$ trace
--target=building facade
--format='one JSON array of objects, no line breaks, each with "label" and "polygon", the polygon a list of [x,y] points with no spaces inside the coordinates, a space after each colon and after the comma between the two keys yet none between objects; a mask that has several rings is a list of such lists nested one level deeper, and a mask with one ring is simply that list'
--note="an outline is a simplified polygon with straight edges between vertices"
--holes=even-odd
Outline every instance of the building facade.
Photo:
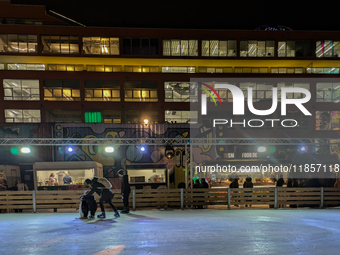
[{"label": "building facade", "polygon": [[[339,77],[340,59],[339,50],[340,36],[339,32],[311,31],[248,31],[119,28],[105,27],[87,27],[57,19],[46,14],[44,7],[11,5],[8,1],[0,1],[0,119],[3,138],[25,137],[29,138],[40,137],[128,137],[190,137],[190,84],[190,79],[207,78],[213,80],[219,78],[264,78],[263,82],[240,82],[235,85],[245,92],[249,86],[253,88],[254,106],[258,109],[267,109],[271,107],[272,87],[303,87],[311,92],[311,100],[305,105],[313,116],[303,116],[293,104],[287,107],[287,118],[297,119],[300,124],[293,128],[285,129],[276,124],[273,128],[252,129],[240,126],[227,129],[229,138],[338,138],[340,126],[340,81],[335,79]],[[28,163],[35,161],[70,160],[82,160],[109,161],[104,168],[106,175],[122,167],[121,161],[126,158],[131,162],[137,162],[135,156],[125,148],[118,159],[109,159],[91,148],[82,149],[83,153],[68,155],[60,148],[46,148],[33,156],[15,155],[6,150],[2,155],[3,164]],[[218,156],[223,159],[228,159],[228,152],[234,153],[234,158],[243,158],[242,153],[250,152],[254,149],[228,146],[213,155],[208,155],[208,149],[203,146],[194,160],[195,164],[203,164],[202,158]],[[182,181],[184,164],[182,154],[183,149],[178,149],[172,164],[178,167]],[[164,151],[158,149],[140,162],[159,162],[163,160]],[[218,91],[223,102],[232,108],[232,99],[228,91]],[[275,158],[286,158],[288,148],[276,149]],[[146,118],[151,129],[141,132],[139,126],[143,124]],[[291,78],[290,82],[265,82],[272,78],[279,79]],[[321,153],[322,148],[311,148],[309,153]],[[246,120],[254,117],[248,110],[245,115]],[[297,92],[288,96],[294,98],[302,97]],[[275,112],[271,117],[275,119],[281,119]],[[201,137],[209,137],[209,132],[203,132]]]}]

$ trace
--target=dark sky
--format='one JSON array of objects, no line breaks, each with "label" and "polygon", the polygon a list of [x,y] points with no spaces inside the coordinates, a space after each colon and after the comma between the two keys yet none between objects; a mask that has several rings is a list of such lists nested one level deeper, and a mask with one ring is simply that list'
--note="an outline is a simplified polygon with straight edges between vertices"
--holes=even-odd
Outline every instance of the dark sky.
[{"label": "dark sky", "polygon": [[167,0],[151,1],[141,0],[137,1],[125,0],[113,0],[109,1],[89,0],[78,1],[74,0],[12,0],[12,3],[45,5],[49,9],[64,15],[88,26],[136,27],[167,28],[220,29],[244,29],[253,30],[262,25],[276,26],[281,25],[289,27],[295,30],[326,30],[339,31],[339,18],[336,9],[338,7],[330,2],[318,2],[299,0],[292,1],[290,0],[255,0],[251,1],[245,0],[235,0],[231,1],[227,0],[203,0],[205,1],[193,0],[187,1]]}]

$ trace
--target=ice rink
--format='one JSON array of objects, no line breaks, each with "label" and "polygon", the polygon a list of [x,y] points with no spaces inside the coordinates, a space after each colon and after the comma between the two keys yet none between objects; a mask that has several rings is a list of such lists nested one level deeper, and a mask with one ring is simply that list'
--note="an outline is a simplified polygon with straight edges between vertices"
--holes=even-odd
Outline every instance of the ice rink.
[{"label": "ice rink", "polygon": [[340,246],[340,209],[335,208],[331,209],[260,209],[206,210],[170,210],[164,211],[154,210],[133,212],[115,219],[112,212],[107,212],[107,220],[79,220],[79,213],[24,213],[0,214],[0,254],[4,255],[27,254],[39,254],[44,255],[53,254],[78,255],[107,254],[208,254],[276,254],[339,254]]}]

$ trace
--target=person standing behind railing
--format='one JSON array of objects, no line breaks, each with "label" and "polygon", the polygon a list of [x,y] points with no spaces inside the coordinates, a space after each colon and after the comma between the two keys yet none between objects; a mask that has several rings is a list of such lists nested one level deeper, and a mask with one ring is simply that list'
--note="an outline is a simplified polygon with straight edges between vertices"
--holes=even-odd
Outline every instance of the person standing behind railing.
[{"label": "person standing behind railing", "polygon": [[[239,179],[237,175],[234,179],[233,177],[231,184],[230,182],[229,188],[239,188],[239,184],[238,181]],[[240,205],[236,204],[234,205],[237,207]],[[235,200],[235,202],[239,202],[239,200]],[[236,192],[234,193],[239,193],[237,192]]]},{"label": "person standing behind railing", "polygon": [[[246,180],[243,185],[243,188],[253,188],[252,178],[248,176],[247,176]],[[244,193],[252,193],[252,191],[244,191]],[[251,202],[249,203],[253,202],[250,200],[246,200],[246,202]],[[245,207],[247,207],[248,206],[246,203]],[[251,208],[251,204],[249,204],[249,208],[250,206]],[[244,196],[247,197],[252,197],[250,196]]]},{"label": "person standing behind railing", "polygon": [[0,172],[0,191],[2,190],[6,190],[8,189],[8,185],[6,179],[5,180],[3,172]]}]

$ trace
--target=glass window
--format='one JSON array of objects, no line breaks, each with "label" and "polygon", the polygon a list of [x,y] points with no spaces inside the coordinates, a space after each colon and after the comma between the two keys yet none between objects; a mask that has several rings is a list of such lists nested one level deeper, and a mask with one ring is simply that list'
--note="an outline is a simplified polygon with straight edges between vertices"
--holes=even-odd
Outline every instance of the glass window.
[{"label": "glass window", "polygon": [[4,79],[3,81],[4,95],[4,100],[21,100],[30,101],[40,100],[39,85],[39,80],[30,80],[24,79],[20,80],[12,79]]},{"label": "glass window", "polygon": [[37,36],[35,35],[28,35],[8,34],[0,34],[0,52],[4,52],[25,53],[36,53],[37,51]]},{"label": "glass window", "polygon": [[272,94],[273,84],[271,83],[257,83],[247,82],[244,82],[240,83],[240,88],[242,91],[245,97],[246,100],[248,96],[248,88],[251,87],[252,89],[252,96],[253,102],[266,101],[272,101]]},{"label": "glass window", "polygon": [[165,102],[189,102],[190,96],[190,82],[166,82],[164,83],[165,97]]},{"label": "glass window", "polygon": [[278,57],[312,57],[312,40],[297,40],[293,41],[279,41],[278,44]]},{"label": "glass window", "polygon": [[80,85],[79,81],[75,80],[44,80],[44,100],[51,101],[80,101]]},{"label": "glass window", "polygon": [[303,72],[303,68],[290,68],[281,67],[277,68],[271,68],[271,73],[277,73],[284,74],[286,73],[291,74],[289,73],[302,74]]},{"label": "glass window", "polygon": [[86,80],[84,84],[85,92],[85,101],[108,101],[106,102],[113,101],[120,101],[120,82],[118,81],[92,80]]},{"label": "glass window", "polygon": [[326,82],[322,83],[317,83],[316,86],[316,92],[317,94],[316,98],[316,102],[330,102],[339,103],[340,101],[340,83],[329,83]]},{"label": "glass window", "polygon": [[119,55],[119,38],[112,37],[108,38],[96,37],[84,37],[82,38],[83,44],[83,54],[91,54],[110,55]]},{"label": "glass window", "polygon": [[[278,90],[278,101],[281,101],[281,88],[284,87],[294,87],[303,88],[309,90],[310,90],[310,84],[308,83],[291,83],[285,82],[287,83],[282,82],[277,84]],[[291,98],[304,98],[306,95],[303,93],[287,93],[286,96],[288,99]]]},{"label": "glass window", "polygon": [[123,54],[126,55],[158,55],[158,39],[150,38],[123,38]]},{"label": "glass window", "polygon": [[196,56],[198,55],[198,51],[197,46],[198,45],[197,40],[193,40],[173,39],[166,39],[168,40],[163,40],[163,56]]},{"label": "glass window", "polygon": [[228,56],[229,57],[236,56],[236,40],[202,40],[202,56],[216,56],[224,57]]},{"label": "glass window", "polygon": [[81,123],[81,111],[79,110],[71,110],[51,109],[47,109],[49,110],[45,110],[45,122],[49,123],[50,122],[77,123]]},{"label": "glass window", "polygon": [[157,66],[124,66],[125,73],[126,72],[159,72],[159,67]]},{"label": "glass window", "polygon": [[339,74],[339,68],[334,68],[330,67],[324,68],[308,68],[310,67],[306,68],[307,74]]},{"label": "glass window", "polygon": [[240,56],[243,57],[274,57],[274,41],[263,41],[251,40],[245,41],[247,40],[241,40],[240,43]]},{"label": "glass window", "polygon": [[41,121],[40,110],[14,109],[5,109],[5,122],[10,123],[40,123]]},{"label": "glass window", "polygon": [[197,123],[197,111],[182,111],[168,110],[166,111],[165,112],[165,122],[168,123]]},{"label": "glass window", "polygon": [[65,54],[79,54],[79,50],[78,37],[76,36],[69,36],[49,35],[42,35],[41,38],[42,49],[42,53]]},{"label": "glass window", "polygon": [[23,64],[17,63],[19,64],[7,64],[8,71],[9,70],[33,70],[44,71],[45,69],[45,65],[43,64]]},{"label": "glass window", "polygon": [[194,67],[162,67],[162,73],[195,73],[196,68]]},{"label": "glass window", "polygon": [[232,67],[198,67],[198,73],[232,73]]},{"label": "glass window", "polygon": [[125,119],[126,123],[144,123],[144,120],[147,119],[149,124],[158,123],[158,111],[148,111],[130,110],[125,110]]},{"label": "glass window", "polygon": [[157,102],[158,100],[158,82],[156,81],[125,81],[124,84],[125,101],[134,102]]},{"label": "glass window", "polygon": [[48,70],[51,71],[83,71],[84,68],[83,65],[65,65],[59,64],[55,64],[53,65],[48,65]]},{"label": "glass window", "polygon": [[338,111],[316,111],[316,130],[340,130],[340,112]]}]

